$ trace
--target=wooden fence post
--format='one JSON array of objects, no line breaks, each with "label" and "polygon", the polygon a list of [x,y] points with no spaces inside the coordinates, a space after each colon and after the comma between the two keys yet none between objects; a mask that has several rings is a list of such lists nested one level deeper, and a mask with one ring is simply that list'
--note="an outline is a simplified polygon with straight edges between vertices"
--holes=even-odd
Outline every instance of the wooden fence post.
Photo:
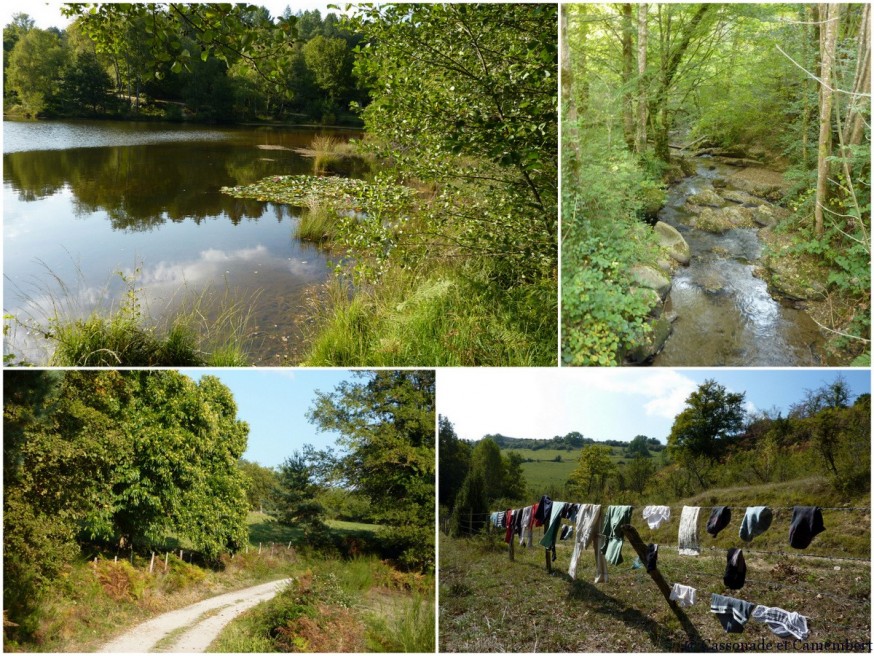
[{"label": "wooden fence post", "polygon": [[551,574],[552,572],[552,565],[550,549],[545,549],[546,568],[547,572],[547,573]]},{"label": "wooden fence post", "polygon": [[259,542],[259,550],[258,554],[261,555],[262,549],[262,543]]},{"label": "wooden fence post", "polygon": [[153,572],[155,559],[155,555],[154,550],[151,554],[151,559],[150,563],[149,572],[151,575]]},{"label": "wooden fence post", "polygon": [[514,560],[514,552],[515,534],[513,534],[512,536],[511,534],[511,539],[509,545],[509,558],[512,563]]},{"label": "wooden fence post", "polygon": [[[647,572],[654,581],[689,638],[694,648],[699,648],[703,644],[703,640],[695,627],[680,606],[674,601],[670,599],[671,588],[657,568]],[[640,558],[642,563],[646,566],[647,554],[647,548],[634,527],[626,524],[619,529],[625,536]]]},{"label": "wooden fence post", "polygon": [[168,564],[169,552],[165,552],[164,572],[165,574],[168,570]]}]

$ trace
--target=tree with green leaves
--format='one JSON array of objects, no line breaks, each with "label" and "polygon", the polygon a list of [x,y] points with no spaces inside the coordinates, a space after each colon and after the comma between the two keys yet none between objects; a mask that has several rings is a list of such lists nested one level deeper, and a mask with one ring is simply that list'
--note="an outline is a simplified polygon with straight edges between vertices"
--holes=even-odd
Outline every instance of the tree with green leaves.
[{"label": "tree with green leaves", "polygon": [[628,458],[641,457],[646,458],[650,458],[651,454],[648,447],[648,438],[642,434],[634,437],[625,450],[624,455]]},{"label": "tree with green leaves", "polygon": [[578,458],[576,467],[569,477],[567,488],[570,493],[585,496],[589,498],[599,498],[607,491],[610,478],[617,474],[618,469],[611,457],[612,453],[611,447],[603,445],[594,444],[586,446],[582,449]]},{"label": "tree with green leaves", "polygon": [[675,418],[668,440],[668,452],[673,459],[692,472],[703,490],[709,487],[712,468],[722,458],[726,448],[743,428],[746,412],[744,407],[745,393],[729,392],[726,387],[709,378],[697,388],[686,400],[686,408]]},{"label": "tree with green leaves", "polygon": [[456,496],[470,469],[471,449],[469,443],[458,438],[453,425],[447,417],[440,415],[438,424],[439,454],[440,465],[439,470],[439,501],[441,506],[446,506],[449,510],[453,508]]},{"label": "tree with green leaves", "polygon": [[27,115],[35,117],[43,113],[55,100],[60,90],[61,80],[59,72],[64,70],[68,63],[69,55],[58,36],[53,32],[34,28],[27,31],[16,43],[9,56],[5,83],[9,90],[16,93]]},{"label": "tree with green leaves", "polygon": [[423,569],[434,568],[435,443],[435,373],[431,370],[382,370],[356,372],[357,381],[343,381],[331,392],[318,392],[307,417],[320,431],[337,431],[341,452],[333,461],[334,474],[338,482],[359,492],[369,498],[375,518],[384,525],[383,540],[397,545],[400,561],[408,566]]},{"label": "tree with green leaves", "polygon": [[324,522],[325,510],[317,498],[321,488],[313,481],[311,467],[304,456],[295,450],[293,455],[285,460],[278,469],[271,507],[271,512],[279,522],[288,526],[303,528],[305,542],[317,546],[323,544],[327,538],[328,528]]},{"label": "tree with green leaves", "polygon": [[551,279],[556,266],[557,206],[557,11],[555,5],[502,4],[408,4],[360,5],[353,26],[364,34],[369,45],[361,49],[355,64],[357,75],[371,86],[373,99],[363,115],[379,156],[396,164],[397,175],[439,185],[439,193],[428,216],[428,231],[441,237],[429,251],[440,245],[446,253],[476,254],[491,259],[508,285]]},{"label": "tree with green leaves", "polygon": [[257,463],[241,458],[237,464],[243,476],[249,508],[254,511],[265,512],[265,508],[269,508],[277,483],[277,472],[272,468],[263,466]]}]

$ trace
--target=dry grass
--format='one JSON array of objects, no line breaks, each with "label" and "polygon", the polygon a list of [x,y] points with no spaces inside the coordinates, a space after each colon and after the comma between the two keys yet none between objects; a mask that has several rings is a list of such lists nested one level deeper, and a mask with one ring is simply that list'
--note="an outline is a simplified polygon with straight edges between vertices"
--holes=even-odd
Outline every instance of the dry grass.
[{"label": "dry grass", "polygon": [[[499,537],[482,537],[469,540],[440,537],[440,652],[671,652],[688,650],[686,634],[644,569],[631,570],[634,552],[627,543],[623,549],[625,563],[609,567],[609,582],[594,585],[594,558],[590,549],[581,557],[575,582],[566,575],[572,546],[559,542],[552,576],[546,573],[543,549],[515,549],[515,562],[509,562],[507,547]],[[703,535],[700,557],[679,556],[668,541],[660,548],[659,567],[668,581],[687,584],[698,589],[698,603],[685,611],[710,649],[722,643],[722,651],[752,650],[771,651],[780,640],[765,625],[750,621],[742,635],[727,635],[709,610],[710,593],[726,594],[757,603],[798,611],[809,618],[809,641],[777,650],[812,650],[819,643],[867,643],[870,639],[870,565],[868,561],[836,560],[751,553],[761,548],[754,542],[746,556],[748,571],[746,584],[741,591],[728,591],[721,582],[725,565],[725,549],[710,546],[710,536]],[[640,529],[644,541],[654,539],[647,528]],[[869,651],[866,644],[844,650]]]}]

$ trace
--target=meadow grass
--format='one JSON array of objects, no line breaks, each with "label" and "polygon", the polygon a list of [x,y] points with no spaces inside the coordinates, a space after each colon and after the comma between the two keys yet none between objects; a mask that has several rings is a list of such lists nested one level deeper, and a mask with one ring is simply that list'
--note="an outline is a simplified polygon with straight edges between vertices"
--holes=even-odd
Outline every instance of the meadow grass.
[{"label": "meadow grass", "polygon": [[[670,652],[683,651],[687,637],[645,569],[631,569],[635,554],[627,542],[623,548],[624,563],[609,567],[608,582],[594,585],[595,565],[591,549],[580,557],[575,582],[566,574],[573,545],[559,541],[552,575],[546,573],[543,548],[516,548],[512,563],[501,531],[460,540],[440,535],[440,650],[447,652]],[[722,650],[744,650],[738,643],[779,642],[763,623],[748,622],[743,636],[727,636],[708,608],[710,593],[726,594],[756,603],[794,610],[808,617],[812,634],[807,643],[790,644],[789,650],[811,650],[818,643],[868,642],[870,638],[870,512],[823,511],[826,528],[803,553],[788,547],[789,511],[776,510],[771,528],[747,545],[737,535],[743,512],[734,512],[731,524],[714,539],[702,530],[709,508],[702,508],[699,530],[701,556],[680,556],[676,550],[679,514],[654,532],[647,527],[636,507],[632,521],[644,541],[660,544],[658,566],[669,583],[679,582],[698,589],[698,603],[684,610],[705,641],[729,645]],[[669,505],[718,503],[741,507],[755,503],[776,507],[813,503],[829,507],[835,500],[823,478],[813,478],[778,484],[713,490]],[[741,591],[726,590],[723,583],[727,547],[743,547],[748,569],[746,583]],[[850,506],[870,508],[870,495],[843,501]]]}]

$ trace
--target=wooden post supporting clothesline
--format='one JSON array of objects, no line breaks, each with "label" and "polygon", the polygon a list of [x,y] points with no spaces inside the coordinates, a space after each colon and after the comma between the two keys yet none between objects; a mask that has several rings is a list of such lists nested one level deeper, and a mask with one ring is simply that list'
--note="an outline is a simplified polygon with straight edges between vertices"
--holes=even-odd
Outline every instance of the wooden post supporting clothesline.
[{"label": "wooden post supporting clothesline", "polygon": [[[676,602],[670,599],[671,588],[656,566],[649,574],[654,581],[683,628],[693,645],[703,644],[703,640],[695,627],[684,612]],[[626,523],[619,529],[628,540],[645,566],[647,561],[647,548],[634,527]]]}]

